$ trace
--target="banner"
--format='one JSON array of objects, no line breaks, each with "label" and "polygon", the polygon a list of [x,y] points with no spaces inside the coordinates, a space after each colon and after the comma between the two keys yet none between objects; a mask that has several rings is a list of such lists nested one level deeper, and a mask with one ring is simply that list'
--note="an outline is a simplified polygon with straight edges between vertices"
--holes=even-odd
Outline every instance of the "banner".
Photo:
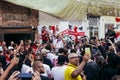
[{"label": "banner", "polygon": [[85,32],[76,32],[68,29],[61,32],[61,33],[65,35],[65,34],[77,36],[84,36],[85,34]]}]

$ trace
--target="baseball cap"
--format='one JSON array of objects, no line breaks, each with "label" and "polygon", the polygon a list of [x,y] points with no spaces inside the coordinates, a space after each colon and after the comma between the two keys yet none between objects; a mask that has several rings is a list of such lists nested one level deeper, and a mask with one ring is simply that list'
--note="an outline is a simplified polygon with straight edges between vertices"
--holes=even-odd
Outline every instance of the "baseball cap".
[{"label": "baseball cap", "polygon": [[41,50],[41,53],[46,53],[50,51],[44,48]]},{"label": "baseball cap", "polygon": [[15,49],[11,46],[9,46],[8,49],[10,50]]}]

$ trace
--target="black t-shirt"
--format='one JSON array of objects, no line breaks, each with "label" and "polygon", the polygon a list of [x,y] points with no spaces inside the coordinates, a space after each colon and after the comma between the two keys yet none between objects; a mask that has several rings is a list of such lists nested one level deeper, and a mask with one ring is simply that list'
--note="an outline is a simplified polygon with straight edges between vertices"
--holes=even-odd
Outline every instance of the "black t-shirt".
[{"label": "black t-shirt", "polygon": [[2,68],[5,70],[7,62],[6,63],[6,59],[4,55],[0,55],[0,61],[2,64]]},{"label": "black t-shirt", "polygon": [[86,79],[89,80],[99,80],[99,73],[98,75],[99,71],[98,73],[98,67],[96,63],[92,61],[88,63],[87,63],[84,68],[84,74],[86,75]]},{"label": "black t-shirt", "polygon": [[[113,30],[109,30],[106,34],[107,39],[110,39],[114,44],[114,39],[116,35],[115,31]],[[109,38],[112,37],[113,36],[113,38]]]}]

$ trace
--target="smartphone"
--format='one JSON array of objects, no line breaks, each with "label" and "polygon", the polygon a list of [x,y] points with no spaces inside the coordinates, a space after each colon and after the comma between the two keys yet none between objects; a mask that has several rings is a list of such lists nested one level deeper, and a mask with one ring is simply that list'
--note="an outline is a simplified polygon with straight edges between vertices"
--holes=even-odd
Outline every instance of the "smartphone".
[{"label": "smartphone", "polygon": [[21,80],[31,80],[32,78],[32,73],[22,73],[17,77]]},{"label": "smartphone", "polygon": [[86,47],[85,49],[85,53],[88,54],[92,53],[91,52],[89,47]]}]

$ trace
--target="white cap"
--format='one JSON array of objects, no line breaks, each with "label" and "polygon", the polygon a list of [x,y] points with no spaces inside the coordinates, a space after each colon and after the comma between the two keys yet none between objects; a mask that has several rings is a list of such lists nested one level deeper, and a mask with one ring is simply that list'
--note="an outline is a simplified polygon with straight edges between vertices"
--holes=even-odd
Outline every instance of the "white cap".
[{"label": "white cap", "polygon": [[11,46],[9,46],[8,49],[10,50],[15,49]]},{"label": "white cap", "polygon": [[44,48],[41,50],[41,53],[46,53],[50,51]]},{"label": "white cap", "polygon": [[0,51],[3,51],[3,49],[1,45],[0,47]]}]

